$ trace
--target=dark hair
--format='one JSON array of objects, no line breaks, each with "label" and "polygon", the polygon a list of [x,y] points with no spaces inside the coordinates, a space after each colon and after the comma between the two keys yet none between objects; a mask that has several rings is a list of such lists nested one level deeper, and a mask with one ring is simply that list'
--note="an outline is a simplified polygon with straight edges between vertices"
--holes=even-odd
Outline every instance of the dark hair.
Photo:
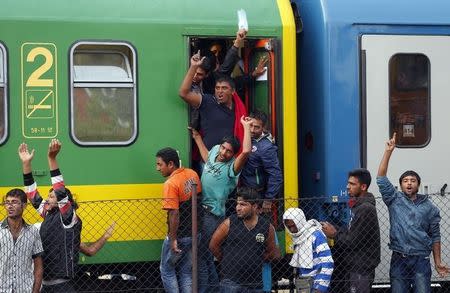
[{"label": "dark hair", "polygon": [[[69,201],[73,205],[74,209],[77,209],[78,207],[78,205],[76,201],[75,201],[71,192],[70,189],[69,189],[65,187],[65,192],[64,197],[67,197]],[[55,191],[55,195],[58,196],[58,193],[62,192],[59,189]],[[49,193],[50,193],[55,190],[52,188],[51,188],[49,189]]]},{"label": "dark hair", "polygon": [[416,177],[417,181],[418,181],[418,185],[420,185],[421,181],[421,179],[419,175],[415,171],[411,170],[408,170],[406,171],[400,176],[399,181],[400,186],[402,181],[405,177],[410,176]]},{"label": "dark hair", "polygon": [[12,197],[19,198],[22,203],[26,203],[27,201],[27,196],[25,192],[21,189],[15,188],[7,192],[5,199],[8,197]]},{"label": "dark hair", "polygon": [[256,189],[244,186],[237,188],[236,196],[237,198],[240,197],[243,201],[252,203],[253,204],[255,203],[259,205],[260,203],[261,198],[259,193]]},{"label": "dark hair", "polygon": [[172,148],[168,147],[167,147],[160,150],[156,153],[156,157],[158,157],[160,158],[167,164],[172,161],[176,167],[177,168],[181,167],[180,166],[180,163],[178,154],[176,150]]},{"label": "dark hair", "polygon": [[205,58],[202,63],[199,67],[204,70],[206,75],[210,74],[209,73],[212,69],[213,59],[214,61],[215,57],[212,53],[208,52],[207,51]]},{"label": "dark hair", "polygon": [[227,136],[222,139],[221,144],[225,143],[229,143],[232,146],[234,154],[236,154],[239,150],[241,145],[240,144],[239,140],[234,136]]},{"label": "dark hair", "polygon": [[233,89],[237,88],[235,87],[235,83],[232,78],[226,75],[220,75],[216,80],[215,84],[217,85],[219,83],[223,82],[228,83],[231,88]]},{"label": "dark hair", "polygon": [[351,171],[348,173],[348,177],[356,177],[361,184],[366,184],[368,189],[371,183],[371,175],[369,171],[367,169],[359,168],[360,169],[355,169]]},{"label": "dark hair", "polygon": [[267,114],[259,110],[254,110],[254,111],[250,113],[249,117],[254,119],[262,121],[262,126],[264,127],[266,126],[268,121],[268,117]]}]

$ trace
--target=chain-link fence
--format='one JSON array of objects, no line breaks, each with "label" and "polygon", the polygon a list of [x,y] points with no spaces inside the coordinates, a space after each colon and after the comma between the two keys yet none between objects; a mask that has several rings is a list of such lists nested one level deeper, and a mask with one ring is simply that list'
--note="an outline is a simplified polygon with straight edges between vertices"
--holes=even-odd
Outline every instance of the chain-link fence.
[{"label": "chain-link fence", "polygon": [[[77,273],[73,280],[76,291],[83,292],[124,291],[137,292],[164,292],[160,269],[170,279],[170,270],[160,267],[161,255],[166,266],[175,268],[178,284],[190,283],[192,263],[198,264],[198,288],[218,292],[218,286],[221,282],[232,287],[236,283],[253,288],[264,287],[266,291],[281,289],[294,289],[295,277],[308,274],[315,276],[319,259],[325,260],[322,286],[331,286],[331,292],[349,292],[350,272],[364,272],[373,259],[378,259],[376,238],[358,237],[342,245],[338,236],[325,238],[325,243],[321,243],[321,232],[312,233],[314,241],[295,238],[296,232],[287,233],[283,224],[283,212],[290,207],[299,207],[303,210],[307,220],[316,219],[321,222],[327,221],[336,228],[339,234],[351,225],[353,216],[345,203],[334,203],[323,196],[296,200],[277,200],[273,202],[272,212],[259,218],[257,223],[247,223],[242,215],[236,217],[236,200],[228,200],[226,217],[217,217],[211,211],[200,204],[198,208],[199,214],[198,230],[199,234],[198,256],[190,254],[191,238],[178,239],[177,247],[182,251],[178,254],[171,251],[171,242],[167,237],[167,212],[161,209],[161,199],[101,201],[97,202],[80,202],[77,213],[82,222],[81,244],[86,254],[80,253]],[[380,234],[380,250],[379,263],[375,268],[374,285],[389,284],[389,273],[392,251],[388,249],[390,224],[388,209],[379,196],[375,196]],[[441,255],[443,263],[450,264],[450,222],[447,205],[449,195],[433,194],[429,198],[440,210]],[[23,215],[26,221],[33,224],[43,221],[29,204]],[[225,232],[218,235],[214,241],[209,241],[216,229],[224,219],[229,219]],[[300,266],[307,264],[312,265],[311,270],[297,270],[294,274],[294,269],[289,263],[297,252],[297,259],[294,263]],[[432,260],[432,282],[450,281],[448,277],[438,277]],[[280,259],[273,250],[268,256],[268,243],[273,241],[277,243],[280,253]],[[326,249],[327,243],[334,263],[333,269],[330,273]],[[369,222],[359,227],[365,231],[375,231]],[[297,247],[305,242],[313,254]],[[276,233],[269,232],[269,222],[275,227]],[[180,219],[179,228],[185,224],[187,219]],[[364,257],[360,257],[360,250],[366,251]],[[61,246],[61,254],[69,246]],[[327,280],[328,272],[331,278],[330,285]],[[1,215],[5,219],[6,214],[4,209]],[[20,237],[14,241],[19,244]],[[73,247],[75,252],[80,248]],[[302,227],[296,227],[303,232]]]}]

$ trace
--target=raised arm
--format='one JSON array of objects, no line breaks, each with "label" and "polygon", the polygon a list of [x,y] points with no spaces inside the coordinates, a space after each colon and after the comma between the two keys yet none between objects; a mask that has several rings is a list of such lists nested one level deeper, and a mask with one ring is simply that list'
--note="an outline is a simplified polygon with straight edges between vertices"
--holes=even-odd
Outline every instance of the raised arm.
[{"label": "raised arm", "polygon": [[30,152],[28,148],[27,144],[23,143],[19,145],[18,152],[19,157],[22,162],[23,176],[25,191],[27,195],[28,200],[32,203],[33,207],[37,210],[42,217],[45,217],[46,211],[46,207],[45,203],[40,195],[38,191],[36,182],[34,180],[32,173],[32,166],[31,162],[34,157],[34,149]]},{"label": "raised arm", "polygon": [[192,133],[192,137],[196,143],[197,146],[200,152],[201,157],[203,162],[206,163],[208,158],[208,150],[206,147],[200,134],[197,130],[191,127],[188,127],[188,128]]},{"label": "raised arm", "polygon": [[395,149],[396,139],[396,133],[394,133],[391,139],[386,142],[386,145],[384,153],[380,163],[377,175],[378,177],[382,177],[387,175],[388,166],[390,158],[394,149]]},{"label": "raised arm", "polygon": [[48,149],[48,153],[47,157],[51,176],[52,187],[57,200],[59,210],[60,210],[64,225],[68,225],[76,220],[75,210],[72,204],[69,199],[69,191],[65,187],[64,180],[57,161],[57,156],[61,150],[62,146],[58,139],[52,139],[49,145]]},{"label": "raised arm", "polygon": [[196,92],[192,91],[191,87],[193,78],[198,68],[202,63],[205,58],[200,56],[200,49],[197,53],[192,56],[190,60],[191,64],[185,76],[179,89],[179,95],[183,100],[194,108],[198,108],[201,104],[202,98],[201,94]]},{"label": "raised arm", "polygon": [[240,121],[243,126],[244,130],[244,136],[243,141],[242,152],[239,154],[234,163],[234,173],[237,174],[241,171],[247,161],[249,154],[250,156],[251,150],[251,143],[250,128],[251,120],[253,120],[249,117],[244,117],[242,116]]},{"label": "raised arm", "polygon": [[235,66],[239,60],[240,59],[239,54],[239,49],[243,46],[245,38],[247,33],[244,29],[240,29],[236,34],[236,37],[233,43],[233,46],[229,49],[228,49],[223,62],[219,67],[217,70],[217,73],[224,75],[230,76]]},{"label": "raised arm", "polygon": [[213,254],[219,262],[222,260],[222,250],[221,246],[228,236],[230,225],[230,219],[228,218],[220,224],[213,234],[209,244],[209,248]]},{"label": "raised arm", "polygon": [[80,243],[80,252],[88,256],[93,256],[100,250],[101,250],[107,241],[112,235],[116,224],[114,221],[107,229],[105,232],[98,240],[93,243],[88,244],[84,243]]}]

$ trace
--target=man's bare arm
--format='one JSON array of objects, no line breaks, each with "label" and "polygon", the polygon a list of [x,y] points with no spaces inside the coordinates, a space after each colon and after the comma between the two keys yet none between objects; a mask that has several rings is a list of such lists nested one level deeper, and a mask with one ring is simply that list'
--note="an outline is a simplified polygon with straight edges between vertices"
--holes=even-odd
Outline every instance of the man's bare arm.
[{"label": "man's bare arm", "polygon": [[440,277],[446,277],[450,272],[450,268],[441,262],[441,242],[434,242],[432,246],[433,257],[435,265],[435,268],[438,273]]},{"label": "man's bare arm", "polygon": [[280,259],[281,258],[281,254],[279,248],[276,244],[275,239],[275,230],[274,225],[270,224],[267,242],[265,254],[264,252],[264,259],[268,261]]},{"label": "man's bare arm", "polygon": [[33,259],[34,265],[34,270],[33,275],[34,273],[34,279],[32,291],[34,293],[38,293],[40,292],[43,276],[43,261],[41,256],[38,256]]},{"label": "man's bare arm", "polygon": [[80,252],[88,256],[94,256],[99,250],[103,248],[103,247],[107,241],[112,235],[114,230],[115,225],[114,221],[107,229],[103,235],[96,241],[94,243],[88,244],[84,243],[80,243]]},{"label": "man's bare arm", "polygon": [[200,55],[200,50],[195,54],[191,57],[191,64],[183,80],[179,90],[179,96],[187,103],[193,107],[197,108],[201,105],[202,98],[201,94],[191,90],[192,82],[194,76],[198,68],[202,63],[205,57],[201,58]]},{"label": "man's bare arm", "polygon": [[251,122],[251,118],[247,117],[241,117],[241,124],[243,125],[244,131],[244,135],[243,142],[242,151],[236,159],[234,163],[234,173],[237,174],[240,172],[246,163],[249,155],[250,155],[252,146],[251,145],[250,126]]},{"label": "man's bare arm", "polygon": [[208,155],[209,153],[207,148],[206,147],[200,134],[197,130],[191,127],[188,127],[188,128],[192,133],[192,137],[196,143],[196,144],[198,148],[202,159],[204,163],[206,163],[208,159]]},{"label": "man's bare arm", "polygon": [[222,258],[222,250],[221,246],[227,237],[229,232],[230,222],[229,218],[228,218],[220,224],[214,233],[209,244],[209,248],[218,261],[220,262]]}]

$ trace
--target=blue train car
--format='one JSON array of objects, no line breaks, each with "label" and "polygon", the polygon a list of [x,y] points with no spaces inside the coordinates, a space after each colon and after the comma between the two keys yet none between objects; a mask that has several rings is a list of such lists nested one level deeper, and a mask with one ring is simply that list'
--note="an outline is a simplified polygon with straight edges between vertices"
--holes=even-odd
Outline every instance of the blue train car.
[{"label": "blue train car", "polygon": [[[421,192],[429,194],[444,192],[450,180],[447,168],[450,162],[450,141],[447,132],[450,119],[446,109],[450,104],[447,95],[450,76],[450,2],[443,0],[432,1],[344,0],[339,1],[317,0],[295,0],[303,25],[303,31],[299,38],[299,102],[300,123],[301,193],[303,198],[321,197],[318,206],[310,216],[343,224],[348,220],[346,185],[348,170],[359,167],[369,168],[374,179],[384,148],[384,144],[393,132],[397,132],[398,148],[392,158],[388,174],[394,183],[405,169],[416,170],[422,177]],[[381,201],[377,203],[380,223],[387,226],[382,231],[382,262],[378,268],[376,280],[380,282],[388,281],[390,252],[387,248],[388,238],[388,212]],[[449,263],[446,253],[448,238],[448,220],[443,214],[441,224],[443,247],[443,261]],[[374,181],[369,190],[379,197],[378,189]],[[436,203],[442,212],[449,209],[440,201]]]}]

